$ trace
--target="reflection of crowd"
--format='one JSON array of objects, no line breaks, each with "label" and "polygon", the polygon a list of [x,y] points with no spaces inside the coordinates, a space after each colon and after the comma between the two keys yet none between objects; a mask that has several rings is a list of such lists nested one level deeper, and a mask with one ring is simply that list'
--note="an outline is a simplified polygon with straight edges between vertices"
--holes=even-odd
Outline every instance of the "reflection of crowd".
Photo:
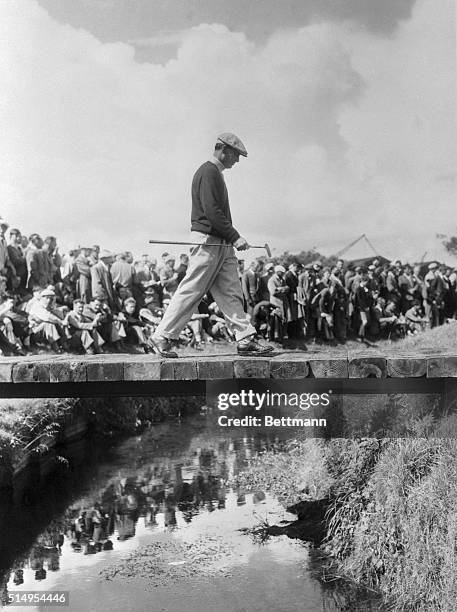
[{"label": "reflection of crowd", "polygon": [[[114,477],[96,495],[70,507],[61,518],[52,520],[44,532],[37,538],[27,556],[18,561],[3,579],[4,595],[8,584],[18,586],[24,583],[24,569],[32,569],[35,581],[46,580],[48,572],[59,571],[63,545],[68,542],[73,553],[87,555],[113,550],[117,543],[135,537],[137,521],[142,516],[147,527],[154,528],[160,526],[168,530],[174,530],[177,526],[177,512],[189,524],[193,517],[203,511],[211,512],[225,507],[228,490],[226,484],[228,479],[250,455],[252,444],[257,451],[266,450],[265,440],[247,438],[242,441],[223,440],[217,448],[199,448],[182,460],[173,460],[167,456],[155,459],[153,465],[148,465],[135,475],[127,477]],[[240,490],[237,494],[237,505],[245,505],[245,494]],[[253,500],[256,504],[264,499],[264,494],[258,490]],[[268,443],[268,448],[279,448],[276,439]]]},{"label": "reflection of crowd", "polygon": [[[111,253],[95,245],[78,247],[61,256],[55,238],[50,235],[43,240],[37,233],[26,237],[0,218],[0,350],[2,354],[23,354],[29,350],[75,351],[89,353],[137,351],[152,351],[151,337],[187,269],[189,258],[182,253],[177,264],[174,256],[164,252],[159,263],[145,254],[136,262],[130,252]],[[433,262],[426,273],[398,261],[383,265],[376,259],[365,268],[352,266],[340,260],[327,268],[317,261],[304,266],[288,257],[287,267],[257,260],[245,271],[241,261],[239,272],[246,308],[259,334],[272,341],[283,342],[286,338],[336,342],[344,342],[349,337],[365,338],[396,337],[439,325],[448,319],[456,317],[456,271]],[[201,349],[205,341],[233,340],[221,312],[211,296],[207,295],[180,336],[179,343]]]}]

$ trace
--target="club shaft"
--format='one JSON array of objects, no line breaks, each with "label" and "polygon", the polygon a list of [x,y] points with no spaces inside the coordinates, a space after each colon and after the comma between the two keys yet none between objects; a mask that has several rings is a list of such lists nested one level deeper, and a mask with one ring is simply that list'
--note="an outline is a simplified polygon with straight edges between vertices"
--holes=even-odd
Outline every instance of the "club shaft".
[{"label": "club shaft", "polygon": [[[149,240],[149,243],[154,244],[182,245],[189,246],[201,246],[201,245],[214,247],[219,246],[234,246],[230,244],[205,243],[194,242],[180,241],[175,241],[153,240]],[[265,245],[249,245],[250,248],[258,248],[265,249]]]}]

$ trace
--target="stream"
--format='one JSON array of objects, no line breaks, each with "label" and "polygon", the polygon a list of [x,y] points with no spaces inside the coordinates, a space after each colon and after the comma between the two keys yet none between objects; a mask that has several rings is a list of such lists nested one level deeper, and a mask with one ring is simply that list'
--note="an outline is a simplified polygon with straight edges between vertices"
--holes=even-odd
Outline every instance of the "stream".
[{"label": "stream", "polygon": [[[342,585],[322,582],[322,555],[306,543],[283,536],[260,540],[248,531],[261,524],[275,524],[296,519],[274,497],[261,490],[248,492],[229,486],[230,479],[246,466],[249,459],[267,450],[283,448],[286,439],[295,436],[292,429],[219,428],[213,415],[203,410],[200,414],[154,426],[137,435],[111,442],[93,441],[87,437],[59,449],[59,468],[36,495],[23,495],[16,501],[0,499],[0,594],[5,609],[24,609],[8,604],[9,595],[27,591],[66,591],[69,595],[69,610],[77,612],[91,610],[202,612],[258,611],[293,612],[300,611],[377,610],[376,600]],[[28,606],[29,610],[52,610],[55,606]]]}]

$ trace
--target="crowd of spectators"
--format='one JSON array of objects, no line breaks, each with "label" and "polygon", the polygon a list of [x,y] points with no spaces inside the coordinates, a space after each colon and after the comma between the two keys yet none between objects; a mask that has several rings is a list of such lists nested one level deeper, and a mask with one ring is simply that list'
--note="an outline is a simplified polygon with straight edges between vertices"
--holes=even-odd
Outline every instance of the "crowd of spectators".
[{"label": "crowd of spectators", "polygon": [[273,341],[282,341],[286,338],[293,339],[306,339],[316,343],[344,344],[349,338],[365,343],[384,338],[395,339],[437,326],[456,318],[457,312],[456,269],[431,261],[422,274],[423,265],[402,264],[400,260],[384,263],[377,257],[362,266],[338,260],[325,267],[318,259],[305,265],[292,260],[287,266],[255,263],[241,276],[244,298],[257,330]]},{"label": "crowd of spectators", "polygon": [[[48,236],[44,240],[36,233],[26,236],[0,218],[0,349],[2,355],[23,354],[29,351],[51,350],[57,353],[72,351],[90,354],[105,352],[149,352],[153,350],[151,337],[187,269],[189,257],[182,253],[178,259],[164,252],[159,262],[145,254],[136,262],[130,252],[112,253],[95,245],[82,245],[61,256],[55,236]],[[304,265],[290,258],[285,266],[274,261],[256,260],[244,271],[244,261],[239,261],[239,274],[246,308],[259,335],[271,341],[343,343],[352,338],[365,342],[381,338],[396,338],[438,325],[457,316],[456,270],[437,263],[430,263],[425,274],[420,274],[420,268],[399,262],[381,263],[377,258],[364,268],[339,260],[329,267],[316,260]],[[177,342],[201,350],[206,342],[234,340],[217,305],[211,295],[206,295]]]}]

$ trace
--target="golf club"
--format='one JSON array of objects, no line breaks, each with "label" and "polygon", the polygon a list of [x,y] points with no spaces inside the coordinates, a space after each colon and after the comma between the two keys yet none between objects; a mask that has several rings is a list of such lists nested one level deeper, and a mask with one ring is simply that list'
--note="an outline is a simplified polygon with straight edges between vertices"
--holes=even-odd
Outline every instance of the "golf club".
[{"label": "golf club", "polygon": [[[184,245],[191,246],[199,246],[203,243],[196,242],[178,241],[154,240],[149,240],[149,243],[154,244]],[[272,257],[271,252],[269,245],[266,243],[263,245],[249,245],[249,248],[260,249],[264,249],[266,252],[268,257],[270,258]],[[220,246],[233,246],[228,244],[224,245],[212,243],[204,243],[205,246],[213,247]]]}]

